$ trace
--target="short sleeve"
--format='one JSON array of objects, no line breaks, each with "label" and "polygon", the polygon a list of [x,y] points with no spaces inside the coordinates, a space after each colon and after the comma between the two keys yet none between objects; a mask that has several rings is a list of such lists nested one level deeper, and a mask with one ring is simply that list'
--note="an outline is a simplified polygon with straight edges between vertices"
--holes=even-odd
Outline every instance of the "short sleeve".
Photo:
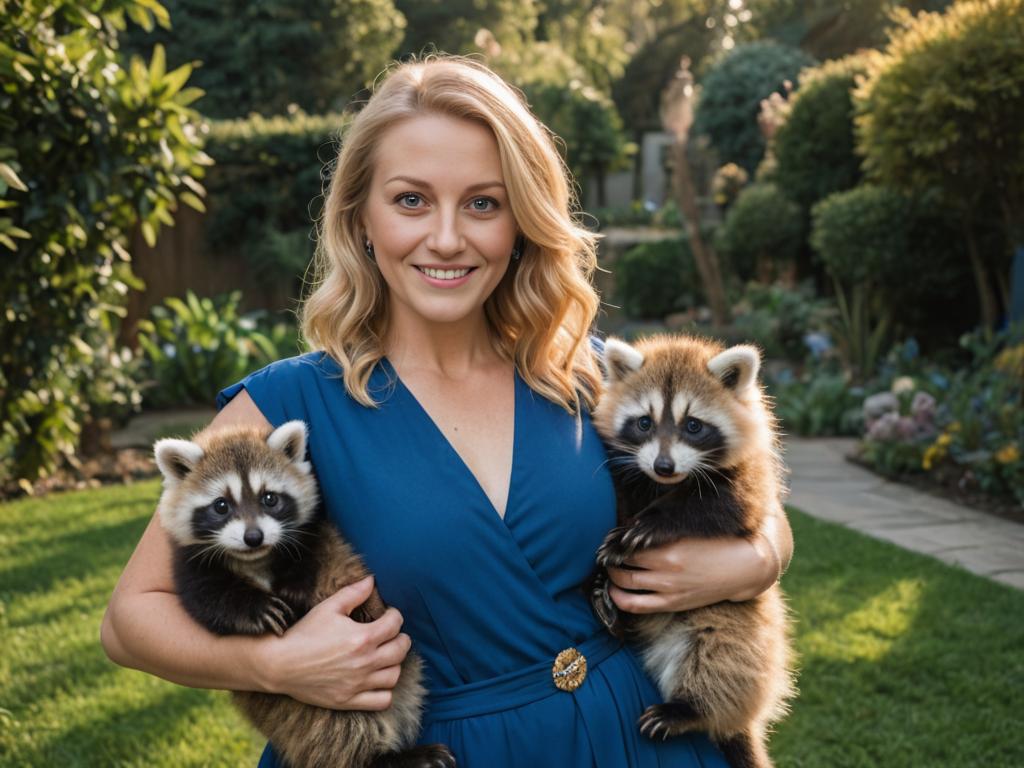
[{"label": "short sleeve", "polygon": [[274,362],[250,374],[241,380],[221,390],[216,396],[216,406],[219,411],[230,402],[244,388],[259,410],[274,428],[292,419],[305,418],[301,408],[301,393],[322,354],[308,353],[303,355]]}]

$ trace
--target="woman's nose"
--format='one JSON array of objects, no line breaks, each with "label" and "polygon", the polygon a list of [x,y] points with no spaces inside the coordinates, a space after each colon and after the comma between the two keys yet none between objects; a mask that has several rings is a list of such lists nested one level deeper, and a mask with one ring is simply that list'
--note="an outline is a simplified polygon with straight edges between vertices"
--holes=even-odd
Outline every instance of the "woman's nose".
[{"label": "woman's nose", "polygon": [[465,242],[461,231],[457,213],[441,211],[435,216],[434,226],[427,245],[441,256],[450,256],[460,253],[465,247]]}]

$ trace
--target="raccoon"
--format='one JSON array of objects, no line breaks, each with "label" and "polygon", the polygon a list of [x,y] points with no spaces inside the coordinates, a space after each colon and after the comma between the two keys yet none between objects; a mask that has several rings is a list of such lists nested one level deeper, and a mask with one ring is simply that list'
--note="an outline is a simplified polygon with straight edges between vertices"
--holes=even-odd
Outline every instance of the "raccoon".
[{"label": "raccoon", "polygon": [[[775,421],[757,380],[761,356],[756,348],[743,345],[727,349],[710,341],[684,336],[659,336],[633,346],[608,338],[604,353],[607,387],[594,412],[595,427],[607,445],[616,489],[618,526],[609,533],[596,555],[599,567],[624,567],[633,553],[688,537],[755,536],[766,513],[780,506],[784,490]],[[659,614],[619,614],[609,596],[607,574],[601,573],[591,594],[595,612],[612,631],[635,640],[644,666],[659,688],[665,702],[648,708],[637,722],[643,735],[660,740],[692,730],[707,731],[734,768],[769,768],[772,764],[765,745],[770,724],[784,716],[794,689],[787,611],[778,584],[752,600],[740,603],[724,602],[696,610]]]},{"label": "raccoon", "polygon": [[[195,440],[163,439],[154,444],[155,459],[164,477],[164,489],[157,508],[160,520],[175,545],[173,567],[175,586],[187,613],[216,635],[282,633],[318,603],[341,588],[369,575],[361,560],[328,522],[318,515],[318,491],[309,463],[305,461],[306,427],[302,421],[290,421],[270,433],[250,427],[235,427],[198,436]],[[308,705],[284,695],[234,691],[233,700],[253,725],[267,737],[284,761],[295,768],[365,768],[448,768],[456,762],[443,744],[414,747],[424,694],[421,659],[412,651],[405,657],[390,709],[376,712],[330,710]],[[380,617],[386,608],[375,589],[368,600],[351,614],[354,620],[368,622]]]}]

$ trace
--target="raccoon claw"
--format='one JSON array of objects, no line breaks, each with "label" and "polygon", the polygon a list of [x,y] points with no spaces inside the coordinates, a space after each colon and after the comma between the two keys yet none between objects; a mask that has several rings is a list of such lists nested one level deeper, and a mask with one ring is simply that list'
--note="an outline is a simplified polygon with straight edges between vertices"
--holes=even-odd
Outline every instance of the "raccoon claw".
[{"label": "raccoon claw", "polygon": [[267,604],[258,618],[257,622],[263,632],[272,632],[281,637],[294,619],[294,612],[288,603],[276,597],[272,596],[268,598]]},{"label": "raccoon claw", "polygon": [[591,604],[593,612],[610,633],[617,637],[622,637],[623,631],[617,606],[611,598],[608,589],[608,576],[604,575],[595,586],[591,593]]},{"label": "raccoon claw", "polygon": [[633,550],[625,545],[624,538],[630,529],[625,527],[617,527],[610,531],[596,553],[596,560],[599,565],[606,568],[620,566],[632,554]]},{"label": "raccoon claw", "polygon": [[663,543],[659,528],[651,521],[640,518],[622,535],[621,546],[631,554],[636,551],[650,549]]},{"label": "raccoon claw", "polygon": [[649,706],[642,714],[638,720],[638,724],[641,734],[652,740],[659,740],[663,741],[686,732],[697,725],[692,708],[687,705],[676,702]]}]

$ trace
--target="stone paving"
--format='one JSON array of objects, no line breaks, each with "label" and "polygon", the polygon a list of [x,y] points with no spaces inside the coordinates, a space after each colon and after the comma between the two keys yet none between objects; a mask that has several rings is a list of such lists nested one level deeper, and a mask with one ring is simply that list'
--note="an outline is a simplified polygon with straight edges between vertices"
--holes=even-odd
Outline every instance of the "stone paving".
[{"label": "stone paving", "polygon": [[815,517],[837,523],[869,535],[930,556],[1019,589],[1024,589],[1024,525],[993,516],[901,484],[890,482],[844,459],[857,442],[853,439],[841,438],[804,439],[789,437],[785,443],[785,461],[790,470],[789,481],[791,492],[787,503]]}]

